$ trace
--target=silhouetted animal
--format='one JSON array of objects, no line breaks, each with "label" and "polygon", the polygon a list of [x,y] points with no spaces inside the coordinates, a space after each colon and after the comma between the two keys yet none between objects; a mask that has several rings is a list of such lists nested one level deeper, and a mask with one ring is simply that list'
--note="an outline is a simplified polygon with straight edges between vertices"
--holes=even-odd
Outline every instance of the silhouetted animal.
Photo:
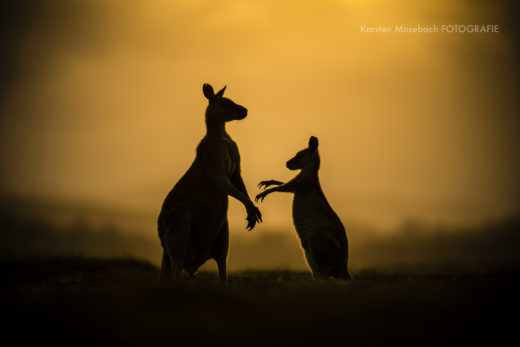
[{"label": "silhouetted animal", "polygon": [[158,218],[158,231],[163,249],[162,265],[159,279],[176,278],[184,268],[191,276],[210,258],[216,259],[220,280],[226,280],[226,260],[228,252],[228,241],[229,235],[227,215],[229,194],[243,203],[247,211],[247,228],[251,231],[257,222],[261,222],[261,213],[250,199],[241,176],[240,157],[237,144],[228,135],[225,128],[226,122],[244,119],[247,115],[247,109],[222,96],[226,87],[215,94],[211,85],[203,84],[203,93],[209,101],[205,116],[207,132],[197,148],[196,157],[190,168],[167,195]]},{"label": "silhouetted animal", "polygon": [[267,189],[256,196],[256,201],[264,199],[267,195],[273,192],[289,192],[294,193],[293,206],[293,221],[308,263],[314,278],[327,279],[331,277],[345,279],[352,278],[348,270],[348,243],[344,226],[325,198],[319,183],[318,172],[320,164],[320,159],[318,151],[318,140],[315,136],[309,139],[309,147],[300,151],[291,159],[286,164],[290,170],[302,170],[299,174],[289,182],[285,183],[273,180],[260,182],[259,187],[267,188],[272,185],[279,185],[276,187]]}]

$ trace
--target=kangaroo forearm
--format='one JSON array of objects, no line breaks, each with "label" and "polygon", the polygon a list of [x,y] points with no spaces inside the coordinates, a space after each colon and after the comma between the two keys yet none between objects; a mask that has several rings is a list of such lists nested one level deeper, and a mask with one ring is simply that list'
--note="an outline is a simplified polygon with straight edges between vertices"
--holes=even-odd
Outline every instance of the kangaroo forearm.
[{"label": "kangaroo forearm", "polygon": [[296,190],[296,185],[293,181],[289,181],[291,182],[288,182],[279,186],[272,188],[273,189],[276,191],[283,192],[290,192],[294,193]]},{"label": "kangaroo forearm", "polygon": [[210,160],[206,157],[204,161],[204,164],[208,178],[221,192],[233,197],[241,202],[246,206],[251,202],[250,198],[245,194],[244,194],[233,184],[230,181],[225,175],[221,167],[220,168],[217,162]]},{"label": "kangaroo forearm", "polygon": [[236,174],[232,177],[231,182],[243,195],[245,195],[249,200],[249,196],[243,180],[240,174]]},{"label": "kangaroo forearm", "polygon": [[274,192],[293,192],[290,185],[286,184],[282,184],[282,185],[275,187],[267,189],[264,192],[267,194]]},{"label": "kangaroo forearm", "polygon": [[224,176],[216,178],[212,180],[220,191],[228,195],[233,197],[241,202],[245,205],[249,202],[250,202],[250,198],[246,195],[244,194],[235,186]]},{"label": "kangaroo forearm", "polygon": [[274,180],[270,180],[266,181],[262,181],[263,184],[274,185],[283,185],[284,183],[280,181]]}]

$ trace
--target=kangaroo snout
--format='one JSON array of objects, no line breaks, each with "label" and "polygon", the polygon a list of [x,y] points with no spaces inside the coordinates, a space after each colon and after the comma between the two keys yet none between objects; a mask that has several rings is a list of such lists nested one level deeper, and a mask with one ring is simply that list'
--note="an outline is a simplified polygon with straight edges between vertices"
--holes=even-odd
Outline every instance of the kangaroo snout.
[{"label": "kangaroo snout", "polygon": [[294,161],[294,159],[292,159],[286,162],[286,167],[290,170],[297,170],[298,168]]},{"label": "kangaroo snout", "polygon": [[241,120],[247,117],[248,110],[247,109],[247,108],[241,106],[239,112],[238,110],[239,120]]}]

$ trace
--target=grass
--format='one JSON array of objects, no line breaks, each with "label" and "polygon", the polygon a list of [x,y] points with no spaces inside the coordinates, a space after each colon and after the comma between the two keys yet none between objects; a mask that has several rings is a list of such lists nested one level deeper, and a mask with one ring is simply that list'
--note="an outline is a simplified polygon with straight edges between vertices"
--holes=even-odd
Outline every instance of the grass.
[{"label": "grass", "polygon": [[216,273],[200,272],[195,278],[183,277],[176,283],[160,287],[154,283],[159,270],[151,264],[132,259],[99,259],[80,257],[2,259],[0,266],[2,273],[1,297],[3,316],[8,318],[4,324],[4,338],[10,338],[20,344],[46,341],[54,344],[95,345],[116,344],[131,345],[205,345],[219,342],[244,345],[284,345],[291,344],[320,345],[324,344],[349,345],[447,345],[486,342],[496,345],[505,344],[514,334],[516,326],[515,316],[518,311],[519,276],[514,273],[487,273],[383,272],[376,269],[354,273],[357,279],[351,282],[331,281],[313,281],[307,272],[275,270],[269,271],[246,271],[231,273],[227,284],[219,283]]}]

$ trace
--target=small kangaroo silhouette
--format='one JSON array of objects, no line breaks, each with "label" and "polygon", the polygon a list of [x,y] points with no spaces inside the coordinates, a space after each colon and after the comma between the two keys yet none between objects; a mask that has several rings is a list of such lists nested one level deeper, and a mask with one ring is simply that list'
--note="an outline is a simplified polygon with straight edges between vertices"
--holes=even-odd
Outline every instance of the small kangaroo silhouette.
[{"label": "small kangaroo silhouette", "polygon": [[[262,202],[267,195],[273,192],[289,192],[294,193],[293,206],[292,210],[294,224],[304,250],[307,262],[312,272],[313,277],[319,279],[327,279],[331,277],[343,279],[353,279],[347,267],[348,259],[348,243],[344,226],[327,201],[319,183],[318,172],[320,165],[320,159],[318,151],[318,139],[311,135],[308,148],[300,151],[285,164],[289,170],[302,170],[299,174],[289,182],[285,183],[275,180],[261,181],[257,187],[266,189],[256,196],[256,201],[261,200]],[[267,189],[270,185],[277,185],[277,187]]]},{"label": "small kangaroo silhouette", "polygon": [[170,278],[176,279],[183,269],[192,276],[203,263],[212,258],[216,261],[220,279],[226,281],[226,261],[228,252],[229,230],[227,217],[228,203],[228,194],[243,203],[247,212],[248,230],[252,230],[257,222],[261,222],[261,213],[250,199],[241,176],[239,149],[237,145],[226,132],[225,125],[229,121],[245,119],[247,115],[247,109],[223,97],[226,86],[215,94],[212,85],[203,84],[203,94],[209,101],[205,116],[207,131],[197,148],[194,162],[165,198],[158,220],[158,232],[163,250],[162,264],[159,280]]}]

